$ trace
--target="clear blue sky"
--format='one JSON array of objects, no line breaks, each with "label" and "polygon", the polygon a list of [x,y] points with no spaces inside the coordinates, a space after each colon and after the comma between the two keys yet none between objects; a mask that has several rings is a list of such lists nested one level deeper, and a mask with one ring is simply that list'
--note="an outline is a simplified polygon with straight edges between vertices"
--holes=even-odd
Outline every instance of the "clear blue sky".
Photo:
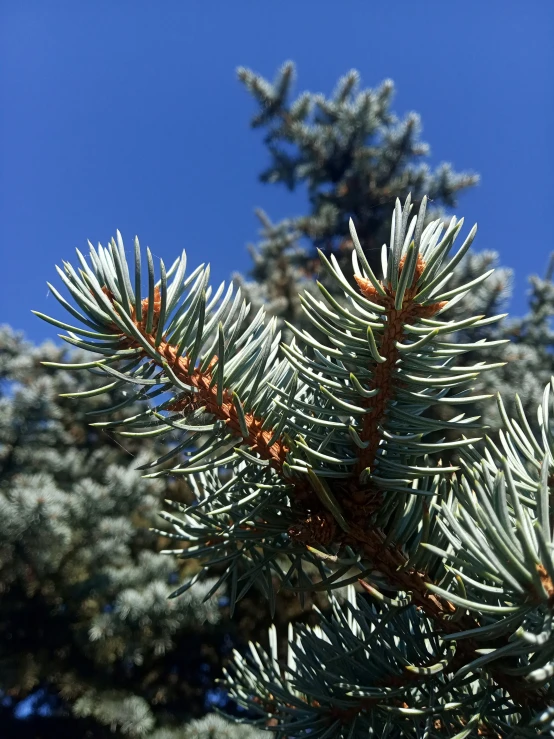
[{"label": "clear blue sky", "polygon": [[527,273],[543,271],[554,243],[548,223],[553,210],[554,54],[554,4],[552,0],[376,1],[285,0],[266,2],[95,0],[75,2],[3,0],[0,11],[0,244],[3,289],[0,294],[0,317],[35,340],[55,336],[56,330],[30,315],[30,308],[58,313],[55,300],[47,295],[45,280],[55,280],[54,263],[73,258],[74,247],[108,240],[118,227],[130,247],[135,233],[168,263],[185,246],[193,263],[210,259],[218,281],[250,265],[245,243],[256,239],[255,206],[262,206],[274,219],[302,211],[302,198],[256,180],[267,160],[259,135],[248,128],[254,105],[234,74],[238,64],[272,77],[282,62],[290,58],[298,64],[297,88],[331,92],[338,77],[354,66],[361,72],[364,85],[373,86],[390,76],[398,86],[394,107],[399,115],[414,109],[423,116],[423,137],[432,147],[432,164],[450,160],[457,170],[471,169],[482,174],[481,186],[462,197],[457,213],[479,223],[478,247],[499,249],[503,263],[517,270],[514,310],[524,309]]}]

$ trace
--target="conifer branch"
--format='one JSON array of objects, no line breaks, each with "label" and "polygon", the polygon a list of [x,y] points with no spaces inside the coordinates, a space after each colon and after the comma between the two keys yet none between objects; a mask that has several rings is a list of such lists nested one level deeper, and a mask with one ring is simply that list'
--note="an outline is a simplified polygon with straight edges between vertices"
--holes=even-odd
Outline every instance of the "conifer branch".
[{"label": "conifer branch", "polygon": [[[397,291],[381,283],[382,292],[378,290],[368,278],[353,275],[364,297],[376,304],[385,308],[385,326],[379,345],[380,354],[385,358],[384,362],[376,365],[373,379],[369,386],[370,390],[378,390],[377,397],[373,400],[370,411],[364,418],[361,436],[362,440],[368,442],[368,446],[359,453],[358,473],[372,466],[380,440],[379,427],[388,404],[394,396],[395,384],[394,372],[400,353],[397,344],[403,341],[405,335],[404,324],[416,322],[422,318],[430,318],[446,305],[446,300],[428,305],[422,305],[413,301],[417,291],[417,283],[426,268],[422,256],[418,254],[415,268],[411,281],[406,287],[400,307],[396,307]],[[399,279],[401,279],[406,263],[405,255],[399,263]]]},{"label": "conifer branch", "polygon": [[[164,338],[157,340],[158,327],[160,323],[161,303],[161,289],[156,286],[152,302],[153,308],[149,309],[149,298],[142,299],[140,315],[144,316],[140,321],[134,308],[131,312],[131,320],[144,339],[155,351],[154,360],[158,366],[169,369],[176,381],[186,388],[185,393],[168,405],[168,410],[189,414],[201,408],[225,423],[235,436],[239,437],[248,443],[252,451],[259,454],[262,459],[267,459],[277,471],[282,472],[282,467],[288,450],[280,438],[270,443],[274,435],[273,430],[262,428],[264,421],[251,413],[244,413],[245,434],[230,390],[226,388],[220,389],[215,381],[214,369],[218,362],[218,356],[214,355],[206,369],[201,369],[190,361],[190,356],[180,354],[179,347],[171,344]],[[132,336],[127,335],[121,341],[122,347],[142,350],[141,344]],[[115,296],[105,287],[104,291],[113,305]],[[145,329],[150,321],[152,325],[150,332]]]},{"label": "conifer branch", "polygon": [[[309,725],[316,739],[361,723],[382,732],[392,714],[399,723],[418,715],[422,727],[433,716],[452,733],[456,725],[503,732],[521,714],[527,728],[550,719],[536,712],[551,694],[554,573],[549,487],[554,465],[554,435],[549,424],[549,392],[540,407],[541,436],[535,438],[524,415],[516,422],[499,403],[505,427],[499,443],[481,440],[479,417],[439,418],[426,411],[446,401],[455,407],[477,401],[472,389],[481,372],[499,365],[479,361],[466,368],[455,364],[462,353],[481,350],[488,342],[453,341],[457,331],[488,325],[503,316],[443,319],[453,302],[480,285],[480,278],[452,290],[444,289],[475,236],[474,228],[451,260],[447,259],[462,222],[421,224],[426,206],[410,222],[411,200],[396,204],[389,247],[382,250],[382,279],[376,278],[352,226],[354,288],[333,256],[320,258],[335,291],[320,284],[321,299],[307,292],[301,304],[317,335],[290,326],[295,338],[280,351],[274,320],[265,325],[263,310],[246,325],[247,306],[222,287],[212,297],[206,269],[198,269],[185,279],[184,255],[167,273],[162,262],[157,285],[151,255],[148,251],[148,298],[140,298],[140,253],[137,248],[133,290],[120,237],[108,250],[90,248],[91,268],[81,254],[79,274],[68,264],[59,272],[82,312],[86,334],[55,320],[68,330],[67,340],[102,355],[95,369],[139,388],[135,397],[173,396],[135,416],[102,424],[130,436],[183,433],[183,440],[145,468],[149,470],[177,458],[175,466],[148,474],[186,474],[196,498],[193,505],[175,505],[176,514],[162,513],[187,546],[173,552],[200,561],[204,573],[215,563],[223,569],[214,589],[229,581],[231,606],[258,581],[274,607],[274,579],[300,592],[336,589],[360,581],[379,607],[367,610],[363,601],[350,601],[347,617],[338,604],[322,638],[305,630],[294,648],[300,658],[289,684],[271,658],[265,663],[253,646],[256,667],[247,669],[236,662],[241,684],[233,683],[236,697],[246,706],[275,704],[283,737]],[[189,588],[187,583],[172,593],[173,598]],[[456,464],[447,462],[455,448]]]}]

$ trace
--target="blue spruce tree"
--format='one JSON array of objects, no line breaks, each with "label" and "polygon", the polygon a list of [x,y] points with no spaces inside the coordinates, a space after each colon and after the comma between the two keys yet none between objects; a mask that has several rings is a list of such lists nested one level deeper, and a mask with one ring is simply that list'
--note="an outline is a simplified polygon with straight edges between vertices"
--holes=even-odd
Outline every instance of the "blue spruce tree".
[{"label": "blue spruce tree", "polygon": [[[97,357],[76,352],[72,354],[49,343],[35,348],[5,326],[0,331],[0,649],[0,736],[100,737],[117,735],[150,737],[163,728],[165,739],[181,739],[187,719],[204,714],[206,690],[221,671],[222,647],[229,628],[216,595],[204,601],[216,580],[208,580],[176,601],[166,598],[191,572],[190,566],[174,557],[160,557],[157,552],[172,540],[164,533],[157,535],[148,529],[162,521],[156,516],[164,497],[192,501],[185,485],[142,478],[137,468],[151,456],[168,450],[165,443],[133,436],[120,438],[94,424],[110,406],[118,419],[144,410],[145,400],[130,402],[122,381],[106,381],[101,373],[60,371],[59,363],[94,368]],[[16,720],[26,699],[34,702],[36,718]]]},{"label": "blue spruce tree", "polygon": [[[360,89],[360,76],[354,69],[339,80],[331,98],[305,91],[293,100],[292,91],[296,70],[290,61],[282,67],[273,83],[249,70],[241,68],[238,76],[254,99],[258,110],[251,120],[252,128],[263,130],[270,163],[259,176],[262,182],[279,185],[307,194],[308,213],[274,224],[263,210],[256,211],[261,223],[261,241],[249,247],[253,260],[249,281],[237,274],[236,280],[256,308],[263,305],[270,315],[276,316],[288,340],[287,322],[320,335],[306,315],[298,295],[306,290],[317,294],[316,279],[322,282],[336,300],[342,301],[340,288],[320,267],[316,249],[322,249],[328,258],[332,253],[349,282],[354,286],[351,257],[354,246],[348,230],[348,220],[352,217],[364,255],[375,272],[380,268],[380,252],[389,232],[396,197],[403,201],[410,191],[416,208],[425,194],[429,196],[426,224],[439,217],[450,223],[446,211],[457,205],[458,195],[478,183],[476,174],[457,173],[446,163],[433,170],[424,162],[431,149],[419,139],[421,124],[419,116],[413,112],[400,121],[390,109],[395,87],[389,79],[376,89]],[[502,388],[509,388],[506,401],[511,409],[516,391],[530,419],[554,370],[554,337],[549,318],[554,312],[554,288],[550,266],[544,279],[532,277],[528,313],[522,318],[481,327],[479,337],[506,342],[503,357],[506,364],[483,378],[483,392],[493,393]],[[496,269],[499,259],[495,251],[468,252],[449,283],[451,288],[472,282],[488,271],[491,276],[458,305],[450,305],[450,315],[461,318],[467,310],[491,317],[505,310],[511,295],[512,272],[505,268]],[[487,422],[497,429],[500,419],[495,403],[479,409]],[[475,357],[472,353],[460,359],[472,363]],[[441,413],[455,414],[453,409],[441,408]],[[470,340],[461,331],[458,341]],[[494,357],[498,358],[499,347],[494,346]]]}]

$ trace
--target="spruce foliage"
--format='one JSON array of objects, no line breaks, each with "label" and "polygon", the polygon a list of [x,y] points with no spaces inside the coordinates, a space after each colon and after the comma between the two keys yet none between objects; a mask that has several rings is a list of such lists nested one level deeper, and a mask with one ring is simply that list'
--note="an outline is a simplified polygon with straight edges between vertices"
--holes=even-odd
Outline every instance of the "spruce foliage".
[{"label": "spruce foliage", "polygon": [[[292,62],[285,63],[272,83],[248,69],[239,69],[239,77],[256,102],[257,110],[250,123],[254,129],[262,129],[270,163],[260,175],[261,181],[308,194],[306,213],[274,224],[263,210],[256,211],[261,223],[261,240],[249,247],[253,262],[249,281],[238,275],[234,278],[256,307],[264,305],[269,314],[276,316],[286,338],[290,338],[287,322],[321,336],[307,317],[297,296],[305,291],[318,292],[315,283],[318,279],[341,302],[341,289],[320,269],[317,248],[334,255],[347,279],[354,284],[350,258],[354,245],[348,230],[348,218],[352,218],[366,258],[374,271],[380,269],[380,250],[388,235],[396,197],[403,201],[410,191],[416,208],[424,194],[430,196],[425,223],[440,217],[447,219],[444,212],[457,204],[458,196],[478,182],[476,174],[457,173],[446,163],[433,170],[424,162],[431,149],[419,139],[421,124],[419,116],[413,112],[401,120],[390,110],[395,87],[389,79],[375,89],[360,89],[360,76],[354,69],[339,80],[332,97],[306,92],[293,99],[292,92],[296,71]],[[507,406],[515,413],[511,400],[517,392],[528,416],[534,420],[535,409],[554,370],[554,336],[549,318],[554,312],[554,289],[551,264],[544,278],[531,277],[529,307],[525,317],[479,328],[479,336],[491,340],[509,339],[502,356],[495,346],[493,359],[504,359],[505,365],[483,378],[483,392],[493,393],[507,388]],[[451,306],[449,316],[462,318],[467,311],[491,317],[505,310],[511,295],[512,271],[498,267],[499,256],[495,251],[468,252],[450,281],[451,288],[467,284],[490,270],[490,277],[470,293],[462,304]],[[490,425],[497,429],[501,419],[494,402],[476,409]],[[471,353],[460,359],[472,363],[475,356]],[[455,415],[454,409],[441,408],[441,413]],[[459,341],[471,340],[461,331]]]},{"label": "spruce foliage", "polygon": [[[480,417],[464,412],[487,399],[474,390],[481,374],[498,367],[498,362],[478,358],[505,343],[479,335],[502,316],[452,313],[489,277],[486,271],[462,286],[453,280],[475,236],[475,226],[454,250],[463,222],[426,219],[426,197],[415,210],[409,197],[395,204],[388,243],[380,252],[380,266],[371,265],[351,222],[353,285],[333,254],[319,254],[332,291],[322,284],[299,298],[313,331],[291,324],[292,338],[281,347],[275,318],[266,318],[263,308],[248,317],[250,306],[233,287],[210,290],[208,269],[200,266],[187,275],[185,254],[168,270],[143,253],[137,240],[131,265],[119,233],[107,248],[90,246],[88,259],[78,251],[76,267],[66,262],[58,272],[73,301],[72,306],[54,292],[70,312],[69,324],[46,318],[67,331],[68,341],[99,355],[89,367],[104,374],[106,383],[128,387],[128,398],[114,410],[128,412],[94,425],[133,438],[178,438],[172,448],[141,466],[147,480],[187,479],[196,496],[191,506],[176,502],[163,516],[173,527],[171,556],[200,560],[203,569],[171,593],[172,601],[202,586],[214,566],[220,572],[209,593],[226,584],[233,607],[256,583],[274,609],[276,588],[327,592],[331,601],[316,627],[291,628],[287,654],[280,653],[276,632],[270,629],[269,650],[252,644],[248,656],[238,654],[226,680],[233,697],[281,737],[389,737],[548,736],[554,731],[554,638],[552,634],[554,571],[550,494],[554,464],[554,439],[550,416],[550,384],[544,391],[535,432],[517,397],[513,416],[498,397],[502,427],[498,441],[488,438]],[[458,409],[451,419],[428,413],[443,405]],[[135,413],[133,403],[146,396],[150,406]],[[468,353],[475,358],[463,365],[458,359]],[[474,339],[454,340],[461,331]]]},{"label": "spruce foliage", "polygon": [[[203,602],[214,581],[207,581],[180,599],[168,602],[167,596],[184,577],[183,566],[175,557],[160,557],[157,553],[166,541],[148,530],[160,521],[157,514],[165,495],[185,500],[182,489],[142,477],[135,468],[163,447],[154,440],[120,439],[90,424],[109,406],[124,407],[129,412],[140,413],[141,403],[127,403],[121,382],[106,382],[97,374],[68,372],[54,366],[61,362],[80,365],[96,358],[82,353],[71,354],[49,343],[35,348],[5,326],[0,331],[0,612],[0,689],[3,695],[1,736],[18,702],[33,694],[53,714],[52,726],[69,726],[71,736],[104,736],[102,724],[129,736],[145,736],[169,718],[183,725],[189,717],[205,711],[202,665],[209,667],[210,654],[219,652],[221,637],[214,628],[222,619],[216,596]],[[17,736],[25,736],[28,724],[18,721]],[[63,719],[70,709],[84,720]],[[48,731],[49,719],[45,719],[37,734]]]},{"label": "spruce foliage", "polygon": [[[456,206],[458,194],[478,183],[478,176],[470,173],[457,173],[446,162],[433,171],[424,160],[430,153],[429,146],[420,140],[421,122],[418,113],[411,113],[401,120],[391,110],[395,90],[392,80],[386,80],[376,89],[360,89],[360,74],[352,69],[339,80],[331,97],[307,91],[291,100],[296,71],[293,62],[286,62],[272,83],[247,68],[239,68],[238,76],[256,102],[258,111],[251,120],[252,129],[262,129],[270,162],[260,175],[261,182],[284,185],[290,190],[305,190],[309,203],[309,213],[273,224],[262,210],[257,211],[262,227],[262,241],[250,249],[254,262],[251,276],[255,279],[247,285],[251,303],[265,302],[270,313],[298,325],[304,317],[296,296],[319,271],[316,249],[334,254],[344,272],[351,277],[350,259],[353,246],[348,230],[348,220],[353,218],[365,254],[373,270],[379,269],[380,250],[390,231],[390,214],[396,199],[404,200],[409,192],[417,208],[425,194],[429,199],[429,218],[440,216],[441,208]],[[327,287],[333,291],[336,285],[330,280]]]}]

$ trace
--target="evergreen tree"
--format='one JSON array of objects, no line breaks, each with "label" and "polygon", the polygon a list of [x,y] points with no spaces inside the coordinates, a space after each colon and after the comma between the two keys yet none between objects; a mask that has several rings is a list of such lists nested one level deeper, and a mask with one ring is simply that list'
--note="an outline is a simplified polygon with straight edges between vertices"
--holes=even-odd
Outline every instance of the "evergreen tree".
[{"label": "evergreen tree", "polygon": [[[201,561],[202,570],[171,594],[176,597],[199,585],[213,566],[224,566],[216,585],[227,583],[232,607],[257,582],[274,609],[276,584],[300,592],[326,591],[331,602],[316,626],[290,628],[287,655],[282,654],[275,629],[270,629],[269,650],[252,644],[248,656],[237,653],[227,683],[236,700],[259,716],[257,723],[284,737],[336,738],[389,737],[551,736],[554,731],[554,551],[550,497],[554,471],[554,431],[550,417],[550,383],[543,392],[536,434],[516,397],[517,418],[497,398],[503,426],[498,443],[486,437],[479,418],[465,415],[464,407],[483,401],[472,391],[481,373],[495,368],[497,363],[460,364],[459,356],[495,347],[478,333],[499,317],[478,315],[452,319],[449,310],[488,279],[486,271],[468,285],[450,285],[475,236],[474,227],[454,255],[449,255],[463,223],[425,220],[425,197],[415,217],[409,197],[395,203],[389,246],[382,250],[380,271],[372,269],[351,223],[353,287],[333,255],[320,254],[323,268],[344,296],[340,303],[323,284],[317,298],[306,292],[303,299],[309,321],[326,338],[323,342],[293,326],[294,338],[280,351],[275,318],[266,319],[263,309],[247,321],[249,305],[231,291],[209,296],[207,270],[198,270],[185,280],[185,260],[181,260],[169,281],[162,261],[158,283],[149,257],[144,299],[138,246],[131,272],[121,240],[78,256],[79,270],[66,263],[62,276],[76,303],[72,324],[62,325],[77,344],[99,353],[96,369],[129,386],[129,401],[140,398],[146,384],[155,403],[140,413],[104,424],[127,434],[180,436],[174,448],[145,465],[148,480],[187,478],[196,498],[191,505],[176,502],[163,517],[173,525],[176,544],[169,554]],[[459,408],[456,418],[428,417],[427,410],[444,405]],[[478,340],[455,343],[451,336],[471,328]],[[447,462],[452,448],[458,450],[459,464]]]},{"label": "evergreen tree", "polygon": [[[154,440],[131,437],[117,439],[108,431],[90,424],[108,407],[125,409],[127,413],[140,412],[140,404],[129,404],[122,382],[107,382],[97,375],[57,370],[59,362],[87,366],[87,356],[71,355],[49,343],[35,348],[5,326],[0,331],[0,603],[0,689],[4,696],[0,719],[2,737],[21,700],[30,696],[55,718],[42,720],[41,736],[50,728],[57,737],[67,729],[70,736],[104,736],[101,724],[118,728],[124,735],[145,736],[158,726],[184,724],[187,718],[205,712],[205,693],[213,674],[218,675],[223,635],[214,626],[222,621],[217,595],[203,602],[214,583],[208,580],[179,600],[167,600],[167,596],[187,573],[175,557],[160,558],[156,552],[170,540],[150,532],[164,496],[187,500],[186,489],[143,478],[136,467],[167,448]],[[27,723],[12,724],[18,736],[25,736]],[[87,398],[87,409],[80,398]]]},{"label": "evergreen tree", "polygon": [[[409,191],[416,206],[426,192],[431,200],[426,222],[445,215],[445,210],[454,207],[459,193],[476,184],[478,177],[468,173],[455,173],[447,163],[432,171],[423,161],[430,148],[419,140],[420,118],[413,112],[400,121],[390,110],[395,86],[389,79],[376,89],[359,89],[359,74],[353,70],[340,79],[331,98],[306,92],[291,100],[295,71],[293,63],[283,65],[273,84],[248,69],[239,68],[239,77],[253,97],[259,109],[250,122],[254,129],[263,128],[270,162],[260,177],[262,182],[283,184],[291,190],[307,191],[309,207],[307,214],[273,223],[263,210],[256,211],[262,226],[260,243],[249,247],[253,260],[249,281],[236,274],[235,279],[256,308],[263,304],[270,315],[276,316],[288,340],[286,323],[315,332],[302,307],[299,294],[307,290],[316,293],[315,279],[320,280],[339,302],[342,294],[320,269],[315,250],[321,248],[328,257],[332,252],[348,280],[353,284],[351,253],[354,246],[346,225],[352,217],[365,255],[374,271],[380,269],[381,248],[390,230],[390,215],[397,197],[403,201]],[[480,335],[491,340],[509,340],[504,353],[505,365],[484,377],[483,392],[491,393],[506,387],[509,408],[516,391],[531,418],[554,369],[554,338],[549,317],[554,314],[554,287],[550,267],[545,279],[531,277],[531,296],[528,313],[522,319],[481,328]],[[460,318],[466,309],[490,317],[504,311],[511,295],[511,270],[499,268],[462,303],[451,306],[450,315]],[[467,254],[451,280],[451,288],[471,282],[498,265],[498,253],[488,251]],[[494,402],[479,410],[489,424],[496,428],[500,420]],[[473,353],[461,360],[474,361]],[[457,340],[464,341],[463,331]]]},{"label": "evergreen tree", "polygon": [[[247,284],[249,298],[253,304],[264,303],[272,315],[299,323],[304,318],[297,295],[318,272],[317,248],[334,254],[344,272],[351,275],[350,261],[353,245],[348,233],[348,220],[353,218],[365,255],[374,270],[379,268],[381,247],[390,232],[390,214],[396,198],[404,200],[409,192],[416,207],[425,194],[430,201],[429,218],[437,217],[444,207],[455,207],[458,193],[477,184],[478,176],[468,173],[456,173],[449,164],[442,164],[433,172],[423,160],[430,154],[429,146],[420,140],[420,116],[411,112],[401,121],[391,110],[395,84],[388,79],[377,89],[360,89],[360,74],[353,69],[339,80],[332,97],[306,92],[290,100],[296,72],[293,62],[286,62],[280,70],[274,84],[246,68],[239,68],[238,76],[255,100],[259,109],[250,122],[254,129],[263,128],[270,162],[260,176],[261,182],[285,185],[291,191],[301,189],[308,193],[309,213],[274,224],[262,210],[257,211],[262,227],[262,242],[249,248],[255,263],[251,274],[255,281]],[[334,283],[330,280],[327,287],[334,291]]]}]

